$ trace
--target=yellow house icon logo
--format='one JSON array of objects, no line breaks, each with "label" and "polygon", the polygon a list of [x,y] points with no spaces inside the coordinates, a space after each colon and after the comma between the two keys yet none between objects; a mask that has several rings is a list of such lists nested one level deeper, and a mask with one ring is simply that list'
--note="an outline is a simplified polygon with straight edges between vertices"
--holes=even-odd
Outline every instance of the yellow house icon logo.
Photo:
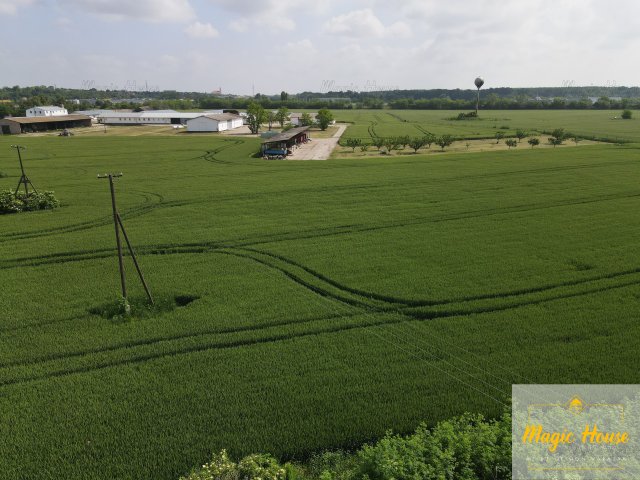
[{"label": "yellow house icon logo", "polygon": [[576,396],[572,398],[571,398],[567,404],[566,406],[567,410],[576,415],[577,415],[581,414],[584,410],[585,408],[585,404],[581,398],[577,396]]}]

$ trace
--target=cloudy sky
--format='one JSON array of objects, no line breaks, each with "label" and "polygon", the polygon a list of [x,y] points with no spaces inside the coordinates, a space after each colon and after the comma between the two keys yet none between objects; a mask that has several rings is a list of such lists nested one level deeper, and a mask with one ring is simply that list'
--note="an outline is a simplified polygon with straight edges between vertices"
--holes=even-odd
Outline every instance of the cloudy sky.
[{"label": "cloudy sky", "polygon": [[240,94],[315,91],[344,88],[367,90],[398,88],[470,88],[476,75],[484,75],[487,86],[640,85],[640,4],[634,0],[399,0],[395,1],[361,0],[0,0],[0,85],[54,85],[74,88],[89,87],[170,89],[208,92],[221,87],[223,92]]}]

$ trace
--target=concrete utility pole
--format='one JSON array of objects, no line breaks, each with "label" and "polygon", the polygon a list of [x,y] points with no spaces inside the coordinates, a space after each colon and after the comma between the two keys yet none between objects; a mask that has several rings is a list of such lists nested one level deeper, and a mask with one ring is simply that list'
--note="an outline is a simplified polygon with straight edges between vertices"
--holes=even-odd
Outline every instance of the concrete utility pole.
[{"label": "concrete utility pole", "polygon": [[478,115],[479,107],[479,95],[481,87],[484,85],[484,79],[481,77],[477,77],[474,82],[476,87],[477,87],[477,95],[476,112],[476,116]]},{"label": "concrete utility pole", "polygon": [[21,185],[24,185],[25,193],[27,197],[29,194],[29,189],[28,187],[30,184],[35,194],[37,191],[31,182],[26,175],[25,172],[21,155],[21,151],[26,149],[26,147],[18,145],[11,145],[11,147],[17,150],[21,172],[21,176],[18,183],[15,192],[16,196]]},{"label": "concrete utility pole", "polygon": [[119,269],[121,284],[122,297],[126,300],[127,296],[126,281],[121,239],[120,238],[120,230],[124,237],[135,267],[150,303],[154,305],[154,301],[141,269],[138,262],[132,246],[130,242],[120,216],[117,210],[114,183],[114,178],[122,177],[123,173],[108,173],[110,174],[98,175],[98,179],[108,178],[110,186],[111,199],[116,241],[118,256]]}]

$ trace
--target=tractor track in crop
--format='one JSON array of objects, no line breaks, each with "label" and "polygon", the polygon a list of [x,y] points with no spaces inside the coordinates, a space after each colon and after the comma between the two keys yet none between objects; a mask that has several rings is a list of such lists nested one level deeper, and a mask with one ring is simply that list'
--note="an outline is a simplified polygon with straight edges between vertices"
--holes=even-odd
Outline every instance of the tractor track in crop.
[{"label": "tractor track in crop", "polygon": [[[351,330],[360,330],[378,326],[400,324],[416,321],[423,321],[458,316],[465,316],[496,312],[540,304],[561,299],[576,298],[581,296],[623,288],[640,284],[640,279],[621,284],[595,288],[585,291],[556,295],[551,298],[533,300],[519,303],[472,309],[435,312],[411,311],[383,312],[377,311],[345,313],[300,321],[285,321],[273,324],[239,327],[208,332],[198,332],[143,340],[93,349],[51,355],[34,359],[6,362],[0,365],[0,370],[6,370],[9,374],[9,378],[0,378],[0,387],[5,387],[72,375],[95,372],[108,368],[123,366],[129,366],[154,360],[214,350],[248,347],[258,345],[292,340],[312,336],[339,333]],[[182,340],[202,339],[209,336],[242,333],[240,332],[263,331],[280,327],[303,327],[309,323],[360,317],[364,315],[366,321],[337,325],[313,325],[298,332],[273,332],[257,338],[219,339],[162,351],[139,352],[133,351],[131,355],[124,358],[93,360],[94,356],[146,347],[155,347],[159,345]],[[65,365],[51,371],[29,373],[11,378],[11,369],[41,367],[52,362],[69,362],[77,359],[90,361],[89,365],[80,365],[72,367]],[[396,315],[389,316],[389,312]]]},{"label": "tractor track in crop", "polygon": [[[400,183],[386,184],[359,184],[334,187],[330,186],[311,189],[304,188],[246,194],[216,196],[198,201],[177,201],[165,202],[161,195],[151,192],[138,192],[157,197],[156,201],[152,203],[149,197],[145,197],[143,204],[122,210],[123,219],[140,217],[157,209],[178,207],[194,203],[205,203],[209,201],[221,201],[235,199],[248,199],[281,194],[298,192],[302,194],[311,191],[323,192],[335,190],[350,191],[357,188],[366,189],[377,189],[402,188],[411,185],[422,185],[441,184],[445,182],[456,182],[460,180],[480,178],[491,178],[534,173],[544,173],[577,170],[583,170],[587,168],[596,168],[637,163],[632,161],[621,161],[619,162],[605,162],[520,170],[476,175],[462,175],[444,178],[410,180]],[[93,220],[54,228],[24,232],[15,232],[0,236],[0,243],[48,236],[87,230],[107,225],[111,222],[112,218],[110,215]],[[639,195],[633,194],[611,197],[614,198],[634,197]],[[205,155],[197,158],[204,158]],[[565,204],[570,205],[571,201]],[[559,204],[555,206],[563,206]]]},{"label": "tractor track in crop", "polygon": [[[88,230],[108,225],[113,222],[113,217],[109,215],[89,221],[72,224],[53,228],[23,232],[18,232],[6,234],[0,237],[0,243],[36,238]],[[156,193],[150,192],[137,192],[144,197],[143,203],[133,207],[126,208],[121,210],[121,215],[123,220],[135,218],[142,216],[159,209],[177,207],[187,205],[194,202],[188,201],[174,201],[166,202],[162,196]]]},{"label": "tractor track in crop", "polygon": [[[585,197],[557,202],[526,204],[515,206],[465,211],[452,214],[438,214],[413,218],[401,221],[380,222],[376,224],[348,224],[316,229],[290,231],[260,236],[249,236],[200,242],[135,246],[140,255],[159,255],[193,253],[201,253],[222,248],[247,247],[278,242],[321,238],[331,236],[356,234],[419,225],[488,217],[492,216],[524,213],[611,201],[640,198],[640,193],[634,192],[617,195],[607,195],[592,197]],[[33,266],[64,263],[103,258],[113,255],[113,248],[105,248],[55,253],[51,254],[0,260],[0,270]]]},{"label": "tractor track in crop", "polygon": [[[585,279],[562,282],[554,285],[504,293],[436,301],[417,301],[370,293],[343,285],[305,266],[283,256],[251,248],[234,248],[224,247],[211,253],[229,255],[256,263],[277,272],[295,284],[326,300],[337,302],[355,310],[339,314],[295,321],[287,320],[266,324],[224,328],[144,339],[96,348],[46,355],[37,358],[10,361],[0,364],[0,369],[9,372],[8,378],[0,379],[0,386],[6,386],[82,373],[87,373],[107,368],[134,364],[167,357],[205,351],[249,346],[282,341],[314,335],[325,334],[419,320],[423,321],[458,316],[468,316],[520,308],[562,299],[575,298],[640,284],[640,278],[620,278],[626,276],[640,274],[640,268]],[[352,318],[365,315],[367,321],[358,323],[326,326],[320,325],[297,333],[287,332],[268,333],[269,329],[280,327],[298,327],[318,321]],[[77,360],[90,363],[76,366],[61,365],[51,371],[29,373],[11,378],[11,369],[41,367],[52,362],[68,362]],[[422,309],[414,307],[457,304],[485,299],[508,300],[503,304],[483,305],[444,309]],[[164,345],[179,341],[205,339],[200,343],[160,351],[140,352],[134,349]],[[246,338],[208,341],[205,337],[231,335],[243,332],[266,332],[266,335],[256,338]],[[91,358],[103,354],[120,353],[125,351],[132,351],[126,358]],[[544,298],[508,298],[537,293],[545,293]],[[566,287],[582,287],[575,291],[550,291]],[[609,281],[609,285],[590,285],[603,280]]]},{"label": "tractor track in crop", "polygon": [[224,141],[228,143],[215,149],[206,151],[206,153],[199,158],[201,158],[208,162],[217,164],[232,165],[236,164],[236,162],[232,162],[220,159],[216,156],[221,152],[230,148],[245,143],[241,140],[224,139]]}]

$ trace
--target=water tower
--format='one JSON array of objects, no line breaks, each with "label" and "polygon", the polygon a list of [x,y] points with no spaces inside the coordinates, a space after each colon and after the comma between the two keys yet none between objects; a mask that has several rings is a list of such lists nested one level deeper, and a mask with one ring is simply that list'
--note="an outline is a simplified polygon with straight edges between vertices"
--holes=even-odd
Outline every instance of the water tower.
[{"label": "water tower", "polygon": [[481,88],[484,84],[484,79],[480,76],[475,79],[474,83],[477,88],[477,95],[476,112],[476,116],[478,115],[479,105],[479,93]]}]

